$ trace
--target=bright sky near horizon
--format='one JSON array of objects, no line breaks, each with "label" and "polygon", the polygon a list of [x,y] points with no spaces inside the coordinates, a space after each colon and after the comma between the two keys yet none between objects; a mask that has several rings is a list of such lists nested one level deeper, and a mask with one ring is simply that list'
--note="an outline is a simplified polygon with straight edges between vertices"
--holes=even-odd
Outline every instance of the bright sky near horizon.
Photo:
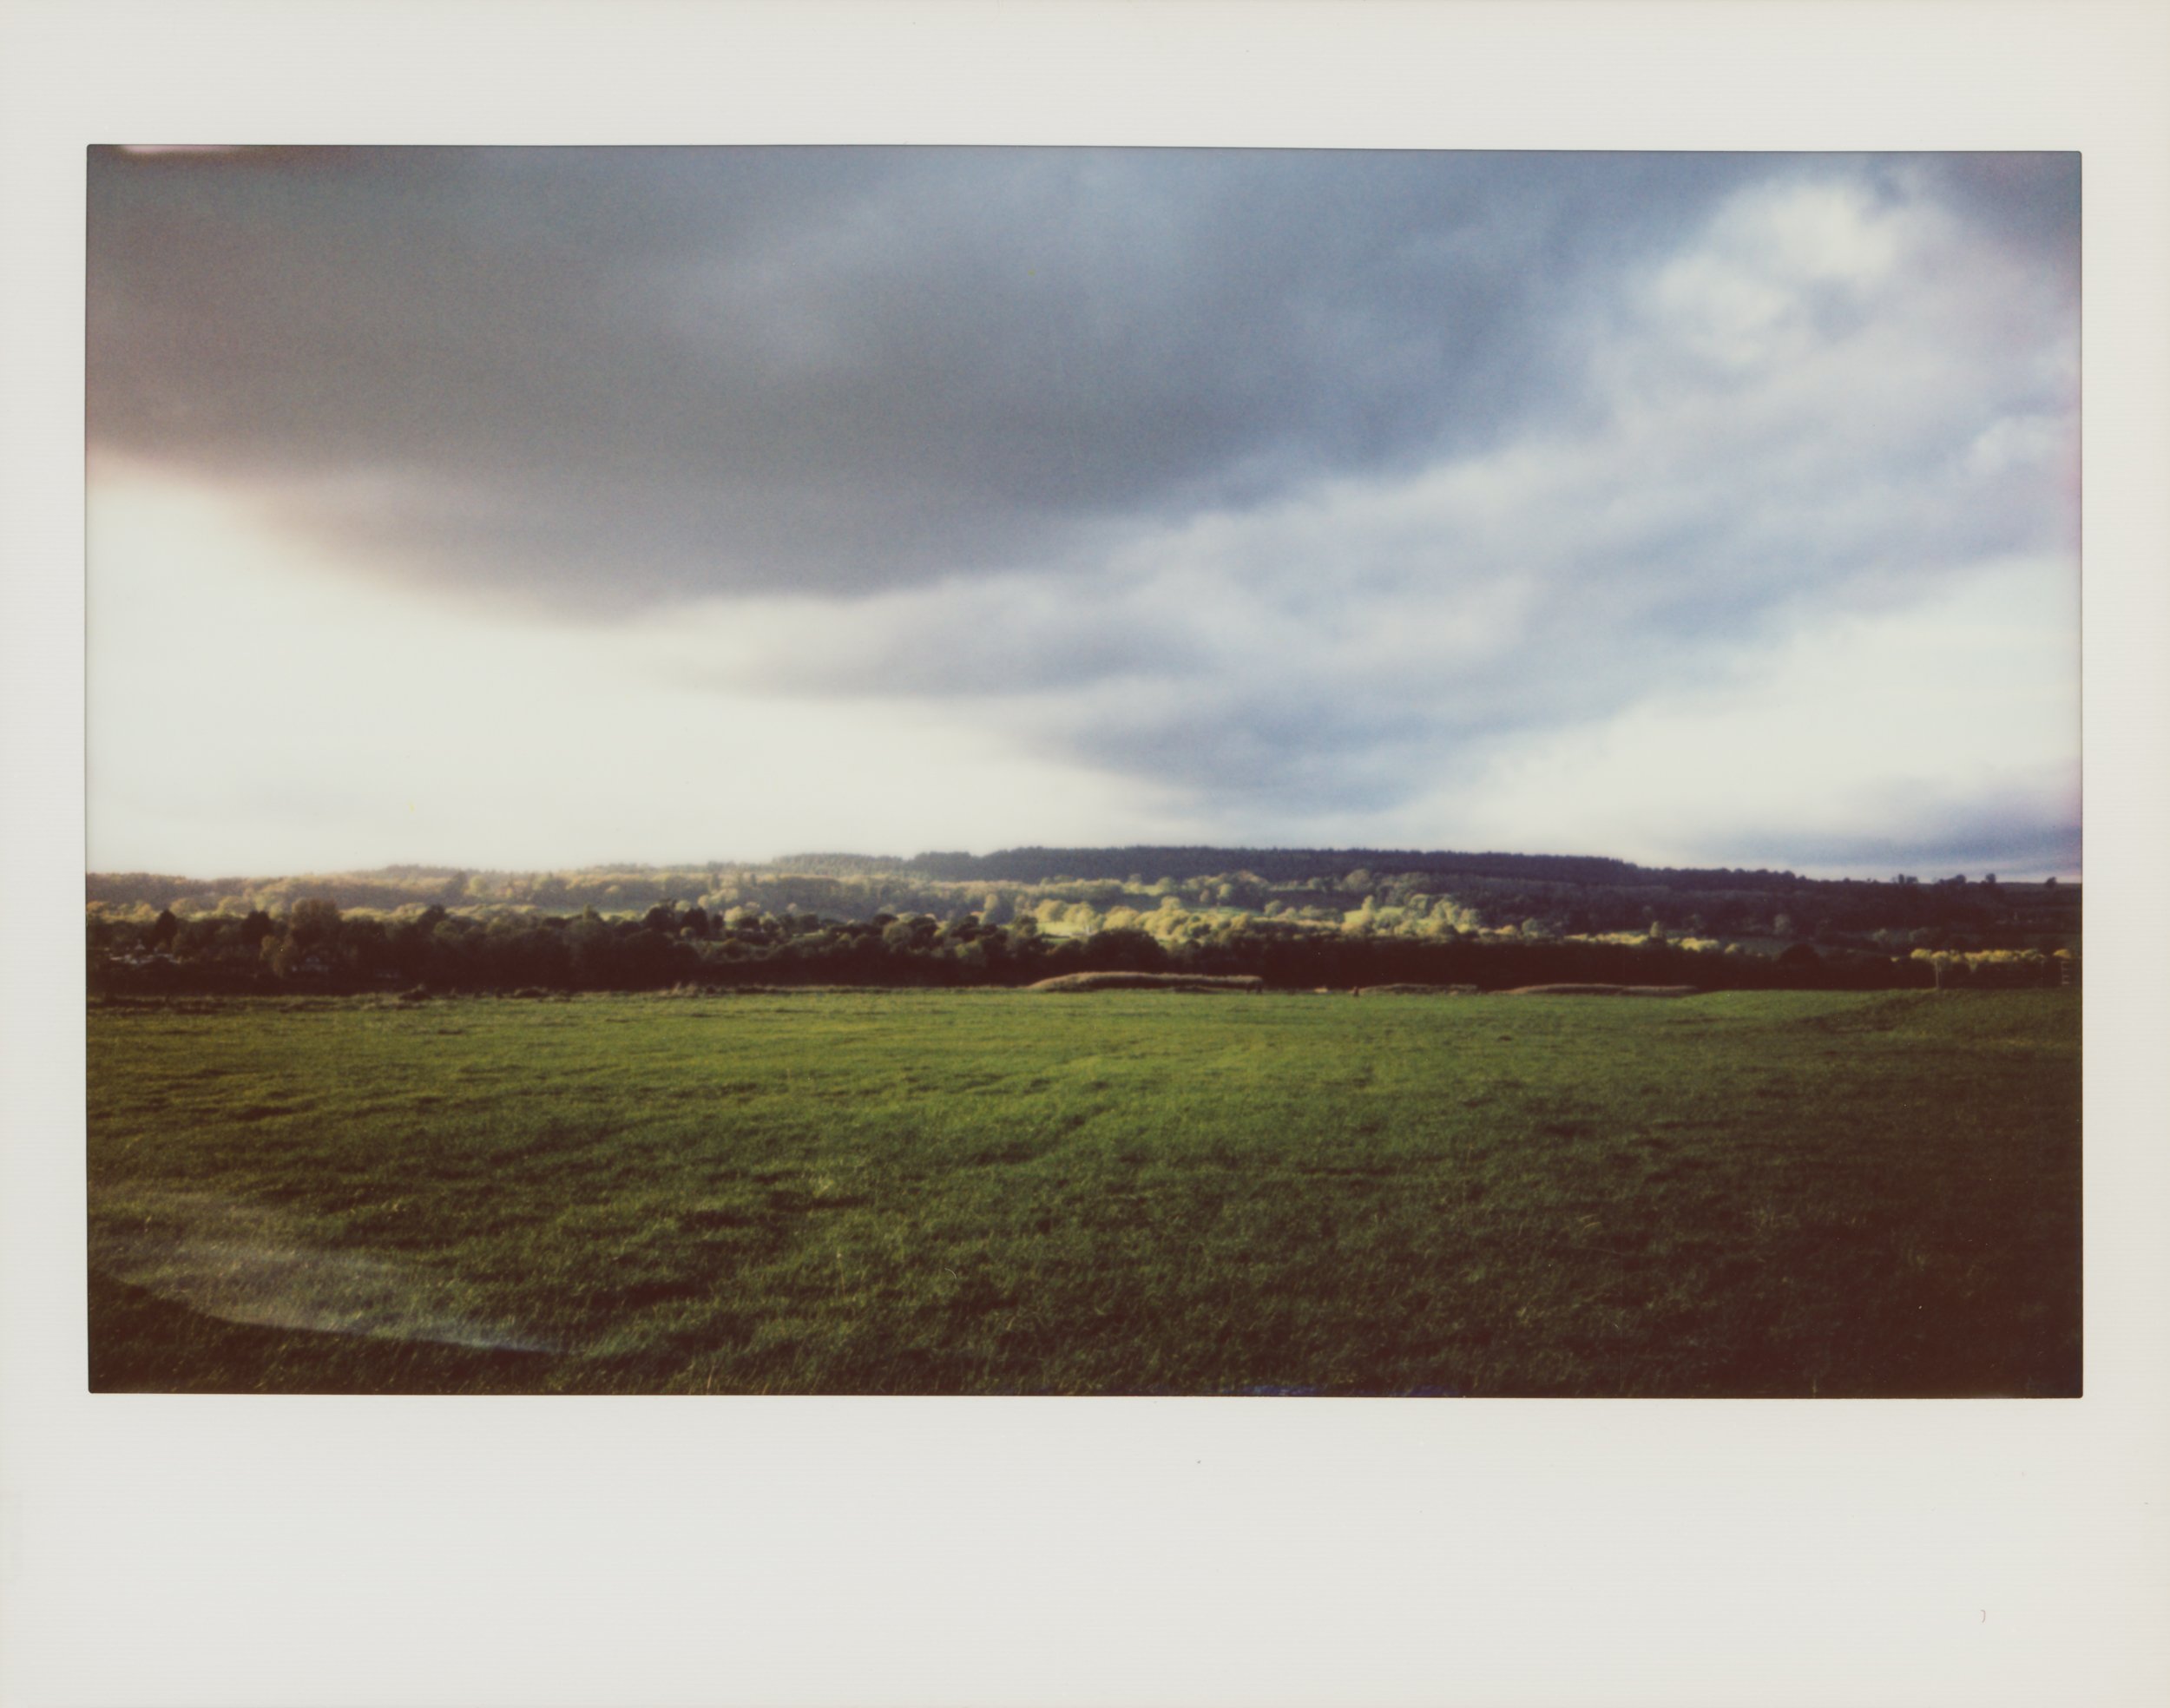
[{"label": "bright sky near horizon", "polygon": [[233,875],[423,862],[519,868],[1046,843],[1476,847],[1869,875],[2080,872],[2077,157],[799,149],[93,151],[89,191],[89,831],[92,868]]}]

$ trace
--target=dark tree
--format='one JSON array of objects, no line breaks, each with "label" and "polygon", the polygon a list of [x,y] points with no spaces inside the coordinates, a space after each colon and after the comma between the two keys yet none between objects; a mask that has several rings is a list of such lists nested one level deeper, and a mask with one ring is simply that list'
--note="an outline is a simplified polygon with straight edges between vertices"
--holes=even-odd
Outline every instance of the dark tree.
[{"label": "dark tree", "polygon": [[289,940],[301,951],[325,947],[338,940],[341,916],[336,904],[328,897],[314,897],[296,903],[288,917],[287,934]]}]

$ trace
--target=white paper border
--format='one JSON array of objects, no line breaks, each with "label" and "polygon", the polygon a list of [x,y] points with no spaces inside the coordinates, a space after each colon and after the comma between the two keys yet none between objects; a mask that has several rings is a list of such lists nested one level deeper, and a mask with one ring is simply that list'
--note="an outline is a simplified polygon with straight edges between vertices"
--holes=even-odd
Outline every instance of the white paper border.
[{"label": "white paper border", "polygon": [[[2164,809],[2170,386],[2170,10],[2098,4],[698,5],[569,3],[9,4],[0,55],[5,231],[4,889],[0,1102],[0,1699],[13,1705],[925,1703],[2142,1703],[2170,1685],[2163,1059]],[[1829,1403],[235,1400],[87,1396],[82,1390],[81,351],[82,148],[95,141],[842,141],[2082,150],[2085,199],[2088,1395],[2079,1403]]]}]

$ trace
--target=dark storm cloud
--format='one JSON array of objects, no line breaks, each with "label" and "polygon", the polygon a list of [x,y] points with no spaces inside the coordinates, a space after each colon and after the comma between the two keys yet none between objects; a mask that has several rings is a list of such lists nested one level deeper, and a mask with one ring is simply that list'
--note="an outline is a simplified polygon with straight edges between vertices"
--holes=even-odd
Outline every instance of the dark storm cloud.
[{"label": "dark storm cloud", "polygon": [[1594,278],[1677,239],[1752,166],[1736,158],[1012,150],[393,150],[92,156],[89,414],[93,443],[249,487],[292,520],[364,546],[383,568],[608,610],[685,595],[785,588],[858,592],[973,570],[1086,562],[1144,522],[1260,501],[1301,478],[1394,469],[1484,443],[1579,402],[1558,327]]}]

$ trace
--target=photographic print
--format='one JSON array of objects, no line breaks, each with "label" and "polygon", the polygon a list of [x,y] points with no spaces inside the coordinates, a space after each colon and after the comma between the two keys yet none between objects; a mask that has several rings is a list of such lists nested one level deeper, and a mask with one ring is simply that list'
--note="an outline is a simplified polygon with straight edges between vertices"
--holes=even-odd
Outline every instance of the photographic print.
[{"label": "photographic print", "polygon": [[1796,1398],[2081,1394],[2080,157],[2075,154],[1581,153],[1005,147],[304,148],[109,145],[87,155],[89,1368],[94,1389],[256,1393]]}]

